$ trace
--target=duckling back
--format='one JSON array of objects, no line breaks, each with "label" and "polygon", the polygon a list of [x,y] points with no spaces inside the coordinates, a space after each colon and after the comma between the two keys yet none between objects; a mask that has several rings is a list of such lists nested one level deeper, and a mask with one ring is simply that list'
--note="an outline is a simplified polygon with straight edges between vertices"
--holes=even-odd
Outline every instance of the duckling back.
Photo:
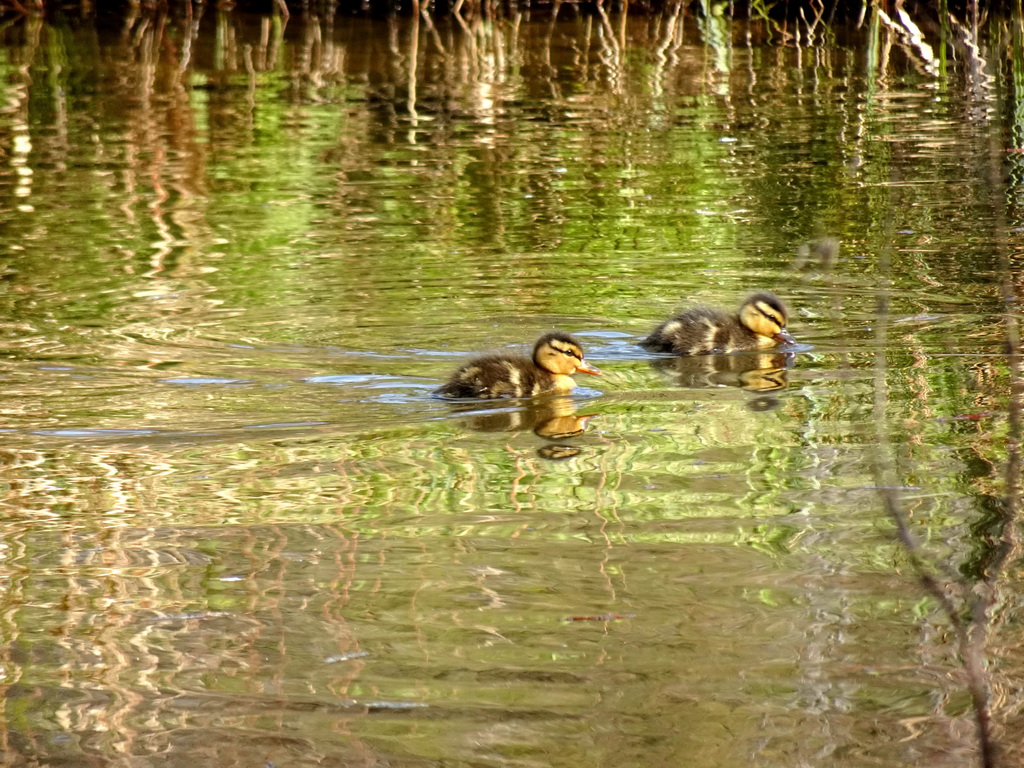
[{"label": "duckling back", "polygon": [[745,350],[766,349],[780,344],[796,342],[786,329],[788,312],[785,306],[775,295],[768,292],[753,293],[743,302],[737,315],[730,315],[717,309],[703,308],[690,309],[658,326],[641,344],[649,350],[682,355],[697,355],[713,353],[729,353]]},{"label": "duckling back", "polygon": [[454,398],[488,399],[530,397],[554,388],[555,380],[553,375],[537,367],[528,358],[503,355],[491,355],[477,358],[459,368],[444,385],[434,392],[437,397]]},{"label": "duckling back", "polygon": [[694,308],[665,321],[640,343],[648,351],[685,355],[696,355],[734,351],[758,347],[757,335],[740,324],[735,316],[714,308]]}]

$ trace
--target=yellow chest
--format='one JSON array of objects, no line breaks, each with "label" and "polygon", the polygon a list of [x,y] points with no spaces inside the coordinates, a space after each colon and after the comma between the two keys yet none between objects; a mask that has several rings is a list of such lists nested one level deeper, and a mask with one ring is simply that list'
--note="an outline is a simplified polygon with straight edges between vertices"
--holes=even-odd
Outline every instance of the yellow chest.
[{"label": "yellow chest", "polygon": [[562,374],[552,374],[553,385],[552,390],[558,392],[566,392],[571,390],[576,387],[576,383],[571,376]]}]

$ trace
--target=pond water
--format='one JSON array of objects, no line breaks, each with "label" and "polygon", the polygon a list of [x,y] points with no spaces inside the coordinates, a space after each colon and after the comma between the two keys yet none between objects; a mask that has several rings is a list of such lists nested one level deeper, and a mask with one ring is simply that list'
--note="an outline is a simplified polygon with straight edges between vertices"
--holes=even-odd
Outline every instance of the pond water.
[{"label": "pond water", "polygon": [[[566,6],[557,18],[449,19],[258,18],[230,12],[92,20],[20,18],[0,30],[0,376],[3,380],[0,551],[4,765],[123,766],[965,766],[980,760],[968,675],[956,637],[975,594],[990,594],[984,648],[993,732],[1007,766],[1022,758],[1021,576],[1015,537],[1019,418],[1011,358],[1024,245],[1023,29],[1019,20],[988,19],[979,30],[955,21],[868,14],[859,23],[751,22],[697,14],[583,16]],[[574,332],[603,373],[566,396],[454,406],[429,395],[473,351],[523,349],[553,328]],[[790,304],[795,345],[783,354],[678,360],[645,353],[636,342],[675,310],[702,303],[727,308],[766,288]],[[952,613],[920,577],[923,568],[955,597]],[[897,538],[898,522],[921,544],[912,551]]]}]

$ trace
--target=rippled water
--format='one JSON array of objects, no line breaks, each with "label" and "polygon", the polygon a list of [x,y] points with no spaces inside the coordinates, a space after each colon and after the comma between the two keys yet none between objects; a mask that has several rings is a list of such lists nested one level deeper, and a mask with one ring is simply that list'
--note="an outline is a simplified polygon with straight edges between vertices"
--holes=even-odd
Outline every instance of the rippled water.
[{"label": "rippled water", "polygon": [[[974,591],[994,590],[986,649],[994,734],[1009,765],[1020,756],[1019,562],[1014,535],[1016,460],[1008,356],[1022,252],[1018,83],[1021,23],[989,20],[981,30],[919,18],[924,46],[904,21],[874,16],[829,30],[694,16],[578,16],[569,8],[555,21],[522,17],[491,21],[262,19],[224,12],[191,19],[141,14],[121,26],[25,18],[0,30],[0,222],[0,376],[4,382],[0,536],[4,703],[0,745],[7,765],[786,766],[962,766],[978,759],[971,696],[955,628]],[[471,352],[526,348],[552,327],[573,331],[605,373],[565,397],[454,405],[429,395]],[[636,342],[673,311],[702,302],[730,308],[753,290],[774,289],[791,305],[797,346],[781,354],[679,360],[645,353]],[[962,598],[953,619],[921,580],[885,506],[894,499],[923,548],[919,558]]]}]

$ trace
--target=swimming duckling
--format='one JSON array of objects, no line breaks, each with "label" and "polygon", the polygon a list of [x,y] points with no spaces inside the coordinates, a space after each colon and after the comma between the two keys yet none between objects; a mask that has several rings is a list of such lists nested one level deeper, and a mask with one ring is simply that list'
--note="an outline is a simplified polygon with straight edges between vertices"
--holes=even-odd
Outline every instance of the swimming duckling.
[{"label": "swimming duckling", "polygon": [[660,324],[640,345],[651,351],[670,353],[678,355],[696,355],[716,353],[725,353],[771,347],[781,343],[796,343],[786,329],[788,314],[784,305],[773,293],[761,292],[750,295],[742,304],[737,315],[733,316],[721,310],[703,307],[689,310]]},{"label": "swimming duckling", "polygon": [[579,372],[597,375],[600,371],[586,362],[581,345],[569,334],[556,331],[543,336],[536,342],[531,359],[520,356],[500,354],[484,356],[474,359],[457,370],[445,385],[433,393],[438,396],[450,398],[466,398],[489,399],[532,396],[548,392],[566,392],[577,386],[571,375]]}]

